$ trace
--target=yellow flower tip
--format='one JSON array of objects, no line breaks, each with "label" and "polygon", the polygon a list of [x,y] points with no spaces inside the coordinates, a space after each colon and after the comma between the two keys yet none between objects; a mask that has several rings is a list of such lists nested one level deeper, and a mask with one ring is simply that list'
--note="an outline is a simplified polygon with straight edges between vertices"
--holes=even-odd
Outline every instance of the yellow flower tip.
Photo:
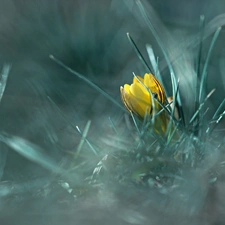
[{"label": "yellow flower tip", "polygon": [[[136,76],[138,77],[134,76],[133,81],[133,83],[140,83],[140,82],[144,84],[144,79],[142,77],[138,76]],[[138,79],[137,80],[137,78],[138,78]]]},{"label": "yellow flower tip", "polygon": [[154,94],[156,94],[158,100],[163,104],[165,103],[165,93],[164,89],[161,84],[156,77],[151,74],[146,73],[144,76],[144,85]]},{"label": "yellow flower tip", "polygon": [[[150,73],[146,73],[143,78],[139,76],[133,78],[133,83],[129,85],[130,84],[126,84],[120,87],[121,98],[124,104],[128,111],[133,113],[137,115],[142,118],[146,117],[146,113],[151,116],[157,114],[162,108],[161,104],[159,104],[159,100],[163,104],[165,104],[165,99],[166,97],[164,89],[159,81]],[[154,130],[159,134],[165,135],[167,131],[168,122],[169,122],[167,113],[164,111],[157,115],[154,119]],[[154,109],[152,105],[153,98],[152,100],[151,92],[157,100],[154,99]],[[175,109],[175,117],[177,117],[177,112]],[[168,99],[169,103],[173,99]]]},{"label": "yellow flower tip", "polygon": [[[152,100],[150,92],[156,96],[159,101],[163,104],[165,103],[165,93],[163,88],[159,81],[155,78],[152,74],[146,73],[143,78],[139,76],[133,78],[133,82],[131,85],[125,84],[124,87],[120,87],[121,97],[124,104],[128,110],[144,118],[146,111],[149,115],[151,113],[152,105]],[[157,101],[154,101],[156,109],[160,111],[161,107]]]},{"label": "yellow flower tip", "polygon": [[144,101],[141,97],[145,96],[144,95],[142,92],[142,90],[138,89],[139,87],[135,85],[134,84],[130,85],[125,84],[123,88],[121,85],[120,90],[121,94],[121,98],[125,106],[130,113],[130,111],[137,115],[141,117],[144,117],[147,110],[148,115],[149,113],[150,115],[151,105],[151,104],[147,102]]}]

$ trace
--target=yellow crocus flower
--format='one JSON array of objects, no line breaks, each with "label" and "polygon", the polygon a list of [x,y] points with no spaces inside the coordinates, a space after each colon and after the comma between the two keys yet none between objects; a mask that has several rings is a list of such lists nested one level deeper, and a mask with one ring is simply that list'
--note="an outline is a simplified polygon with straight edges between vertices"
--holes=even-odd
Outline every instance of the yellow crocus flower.
[{"label": "yellow crocus flower", "polygon": [[[120,87],[121,95],[124,104],[129,111],[131,111],[141,117],[144,118],[146,111],[149,115],[150,114],[155,112],[152,112],[152,101],[151,92],[163,105],[165,102],[165,93],[163,88],[159,81],[151,74],[146,73],[143,80],[143,78],[139,76],[133,78],[133,82],[131,85],[125,84],[124,87]],[[154,102],[156,110],[157,109],[162,108],[156,100]]]},{"label": "yellow crocus flower", "polygon": [[[162,106],[158,103],[165,104],[165,93],[164,89],[158,80],[151,74],[146,73],[143,78],[139,76],[133,78],[133,82],[131,85],[125,84],[124,87],[120,87],[121,94],[122,100],[127,109],[142,118],[145,118],[146,113],[151,116],[154,115],[162,109]],[[167,113],[164,111],[155,117],[154,127],[157,133],[165,133],[167,126],[168,122]],[[153,108],[152,100],[154,99],[154,106]],[[155,99],[153,98],[157,98],[157,100]]]}]

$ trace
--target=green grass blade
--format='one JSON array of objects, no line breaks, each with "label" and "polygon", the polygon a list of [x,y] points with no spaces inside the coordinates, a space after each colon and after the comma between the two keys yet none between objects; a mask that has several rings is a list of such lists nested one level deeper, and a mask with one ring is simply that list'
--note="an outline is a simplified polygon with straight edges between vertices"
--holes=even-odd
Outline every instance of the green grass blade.
[{"label": "green grass blade", "polygon": [[[211,122],[208,127],[206,131],[206,132],[209,136],[215,128],[218,123],[223,117],[223,112],[220,116],[218,115],[220,114],[219,113],[224,106],[225,104],[225,99],[224,99],[219,106],[213,116]],[[216,119],[218,116],[219,116],[219,119],[218,117],[217,121]],[[212,128],[212,123],[214,124]]]},{"label": "green grass blade", "polygon": [[[176,106],[175,102],[176,103],[177,96],[179,89],[179,80],[178,82],[177,88],[174,98],[172,108],[171,114],[174,115],[175,110]],[[170,119],[167,129],[166,134],[166,138],[168,135],[168,137],[172,136],[171,135],[170,136],[173,125],[173,117],[170,117]]]},{"label": "green grass blade", "polygon": [[141,134],[139,129],[135,118],[132,111],[130,111],[131,116],[136,129],[140,137],[140,133]]},{"label": "green grass blade", "polygon": [[140,51],[136,44],[128,32],[127,35],[128,39],[132,46],[134,50],[138,57],[149,72],[154,75],[153,71],[154,71],[147,63]]},{"label": "green grass blade", "polygon": [[[59,113],[65,121],[66,122],[76,131],[80,134],[83,139],[84,135],[83,137],[84,134],[81,131],[78,126],[74,126],[67,118],[62,112],[52,99],[48,96],[47,97],[50,102],[55,108]],[[84,139],[88,145],[95,154],[97,154],[97,152],[93,146],[88,140],[89,139],[85,138]]]},{"label": "green grass blade", "polygon": [[105,91],[96,84],[87,78],[83,75],[73,70],[67,66],[62,62],[56,58],[52,55],[48,56],[59,65],[64,68],[71,73],[75,75],[84,81],[92,87],[99,92],[108,99],[112,102],[122,110],[125,112],[127,112],[124,107],[120,104],[111,96]]},{"label": "green grass blade", "polygon": [[[177,87],[177,84],[175,74],[172,65],[170,61],[167,53],[164,46],[151,21],[148,17],[148,16],[144,7],[140,0],[136,0],[136,4],[137,4],[141,13],[141,14],[156,40],[164,56],[170,72],[171,77],[171,81],[173,84],[172,90],[173,96],[174,98]],[[180,98],[180,94],[178,93],[177,99],[179,116],[181,117],[183,124],[185,120],[184,117],[184,116],[181,99]]]},{"label": "green grass blade", "polygon": [[95,155],[99,155],[97,153],[97,151],[85,136],[84,131],[83,133],[77,125],[76,128],[78,132],[79,132],[82,137],[82,140],[83,138],[88,145],[92,151]]},{"label": "green grass blade", "polygon": [[[196,68],[196,73],[195,90],[195,107],[194,112],[198,112],[197,111],[199,107],[199,85],[201,78],[201,62],[202,56],[203,40],[204,34],[205,22],[205,18],[202,14],[200,17],[200,22],[199,26],[200,30],[198,40],[199,38],[199,44],[200,42],[198,49],[197,59]],[[195,136],[198,136],[199,126],[199,114],[196,116],[195,123],[193,123],[193,128]]]},{"label": "green grass blade", "polygon": [[151,45],[147,44],[146,47],[147,52],[149,57],[149,59],[154,71],[154,73],[156,77],[160,82],[164,88],[166,95],[167,97],[168,95],[168,90],[167,92],[166,87],[163,81],[160,73],[158,67],[158,59],[157,61],[153,50],[153,49]]},{"label": "green grass blade", "polygon": [[109,117],[109,121],[112,126],[114,131],[115,131],[116,135],[120,136],[119,135],[119,133],[113,121],[112,121],[111,117]]},{"label": "green grass blade", "polygon": [[91,122],[89,119],[84,129],[84,131],[82,135],[82,137],[78,146],[77,149],[76,154],[77,152],[76,156],[80,154],[78,153],[80,153],[83,146],[85,142],[87,135],[88,132],[91,124]]},{"label": "green grass blade", "polygon": [[11,65],[9,64],[4,64],[3,67],[1,74],[0,85],[0,102],[1,102],[6,86],[8,78],[9,73],[11,68]]},{"label": "green grass blade", "polygon": [[201,104],[204,98],[204,90],[206,82],[207,76],[207,70],[209,61],[213,48],[218,37],[220,33],[221,29],[221,27],[219,27],[216,31],[214,35],[211,43],[210,46],[207,56],[206,61],[204,65],[203,70],[201,77],[200,85],[199,96],[199,103]]},{"label": "green grass blade", "polygon": [[189,123],[190,124],[194,121],[200,112],[202,108],[208,99],[215,91],[215,89],[213,89],[206,97],[205,99],[200,105],[198,109],[194,114],[190,120]]}]

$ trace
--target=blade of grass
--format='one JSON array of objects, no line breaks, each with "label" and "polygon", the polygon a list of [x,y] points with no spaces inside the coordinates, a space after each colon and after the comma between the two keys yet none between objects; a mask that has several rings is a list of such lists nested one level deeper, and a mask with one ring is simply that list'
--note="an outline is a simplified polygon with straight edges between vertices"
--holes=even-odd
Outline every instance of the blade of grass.
[{"label": "blade of grass", "polygon": [[200,112],[202,108],[208,99],[215,91],[215,89],[213,89],[206,97],[205,99],[200,105],[198,109],[194,114],[190,120],[189,123],[190,124],[194,121]]},{"label": "blade of grass", "polygon": [[153,68],[155,75],[160,82],[164,88],[166,95],[167,96],[168,96],[168,92],[167,92],[165,84],[164,84],[160,73],[158,67],[158,59],[157,61],[153,50],[153,49],[151,45],[147,44],[146,47],[147,52],[149,57],[150,62]]},{"label": "blade of grass", "polygon": [[[171,116],[170,119],[167,129],[166,134],[166,138],[168,136],[170,140],[170,135],[173,125],[173,120]],[[172,110],[171,114],[174,115],[176,105],[175,105],[177,97],[177,96],[179,89],[179,79],[178,81],[177,90],[176,91],[173,102],[175,103],[172,105]]]},{"label": "blade of grass", "polygon": [[225,99],[224,99],[219,106],[213,116],[212,119],[213,120],[218,116],[219,112],[220,110],[221,112],[221,110],[225,104]]},{"label": "blade of grass", "polygon": [[[82,136],[80,137],[83,137],[83,133],[81,131],[78,126],[74,126],[67,118],[62,112],[52,99],[48,96],[47,97],[50,102],[55,108],[59,113],[65,121],[66,122],[76,131]],[[90,148],[94,153],[98,153],[97,152],[93,146],[88,140],[86,137],[85,139],[84,139]]]},{"label": "blade of grass", "polygon": [[[151,21],[148,17],[148,16],[144,7],[140,0],[136,0],[136,4],[137,4],[141,13],[141,14],[156,40],[164,56],[168,66],[170,73],[171,77],[171,81],[174,85],[173,84],[172,91],[174,97],[177,88],[177,84],[175,74],[171,63],[169,59],[168,55],[164,46]],[[180,94],[178,93],[177,99],[179,116],[180,116],[182,123],[185,124],[185,122],[183,110],[182,103],[180,98]]]},{"label": "blade of grass", "polygon": [[83,75],[73,70],[67,66],[62,62],[56,58],[52,55],[48,56],[55,62],[62,67],[71,73],[75,75],[79,78],[84,81],[100,93],[121,109],[122,111],[127,112],[124,107],[120,104],[110,95],[96,84],[87,78]]},{"label": "blade of grass", "polygon": [[132,46],[134,50],[138,57],[146,68],[148,72],[149,71],[152,75],[153,73],[153,69],[149,66],[141,53],[139,49],[132,38],[128,32],[127,35],[128,39]]},{"label": "blade of grass", "polygon": [[52,172],[59,174],[64,174],[65,171],[61,168],[47,155],[44,153],[43,149],[27,140],[17,136],[14,136],[6,134],[0,134],[0,141],[4,143],[12,149],[21,155],[29,160],[34,162],[47,169],[51,171]]},{"label": "blade of grass", "polygon": [[[155,77],[156,76],[157,68],[157,61],[156,63],[154,52],[151,45],[147,44],[146,45],[146,49],[148,54],[149,60],[152,66],[154,73]],[[160,81],[162,83],[161,77],[157,77]]]},{"label": "blade of grass", "polygon": [[140,131],[138,127],[137,123],[133,114],[131,110],[130,112],[131,116],[134,123],[136,129],[140,137]]},{"label": "blade of grass", "polygon": [[8,78],[9,73],[11,68],[11,65],[9,64],[5,64],[4,63],[3,68],[1,72],[0,87],[0,102],[1,102],[6,86]]},{"label": "blade of grass", "polygon": [[78,153],[75,155],[79,155],[79,154],[83,146],[87,136],[87,134],[89,130],[91,123],[91,122],[89,119],[84,129],[84,131],[82,135],[82,137],[78,146],[77,149],[76,153]]},{"label": "blade of grass", "polygon": [[223,111],[221,115],[219,117],[216,122],[217,124],[221,121],[225,114],[225,111]]},{"label": "blade of grass", "polygon": [[112,126],[114,131],[115,131],[116,135],[120,136],[119,135],[119,133],[113,121],[112,121],[111,117],[109,117],[109,121]]},{"label": "blade of grass", "polygon": [[[141,135],[144,135],[146,131],[146,130],[149,126],[151,123],[151,119],[149,113],[148,115],[148,110],[146,107],[146,110],[144,118],[142,125],[141,131]],[[150,118],[150,122],[149,120]]]},{"label": "blade of grass", "polygon": [[203,42],[202,42],[203,40],[205,24],[205,18],[202,14],[200,17],[200,26],[199,24],[200,29],[199,38],[199,43],[201,44],[199,44],[197,60],[196,70],[197,74],[196,85],[195,92],[196,90],[195,97],[195,110],[196,112],[199,106],[199,95],[198,97],[199,91],[199,82],[201,78],[201,62],[202,54]]},{"label": "blade of grass", "polygon": [[168,137],[166,145],[169,146],[178,129],[179,124],[176,124],[176,125],[173,130],[171,134],[170,136],[169,134],[169,139]]},{"label": "blade of grass", "polygon": [[[201,79],[201,61],[202,55],[203,41],[204,33],[205,23],[205,19],[204,15],[202,15],[201,14],[200,19],[199,30],[200,28],[199,37],[199,45],[197,59],[196,69],[197,77],[196,75],[195,92],[195,108],[194,112],[196,112],[198,110],[199,106],[199,82]],[[194,128],[194,132],[195,136],[198,136],[199,124],[199,113],[196,117],[195,121],[197,121],[193,124]]]},{"label": "blade of grass", "polygon": [[213,116],[210,123],[209,124],[209,125],[206,131],[206,132],[209,136],[215,128],[218,123],[216,123],[217,119],[216,121],[216,117],[218,117],[218,115],[221,110],[225,104],[225,99],[224,99],[219,106]]},{"label": "blade of grass", "polygon": [[[208,124],[212,126],[210,127],[209,125],[206,131],[207,135],[209,136],[212,132],[222,119],[224,117],[225,113],[225,111],[224,111],[219,115],[218,116],[219,112],[224,105],[225,103],[225,99],[224,99],[218,108],[213,117],[210,124]],[[218,117],[218,119],[215,118]]]},{"label": "blade of grass", "polygon": [[85,136],[83,132],[82,132],[78,126],[76,126],[77,131],[79,132],[82,137],[88,145],[92,151],[95,155],[98,155],[96,150],[93,146],[88,140]]},{"label": "blade of grass", "polygon": [[207,77],[207,70],[209,61],[213,48],[218,37],[220,33],[221,29],[221,27],[219,27],[214,34],[213,38],[211,42],[210,46],[206,59],[203,69],[200,82],[199,97],[199,103],[201,104],[204,98],[204,92],[203,94],[205,86]]}]

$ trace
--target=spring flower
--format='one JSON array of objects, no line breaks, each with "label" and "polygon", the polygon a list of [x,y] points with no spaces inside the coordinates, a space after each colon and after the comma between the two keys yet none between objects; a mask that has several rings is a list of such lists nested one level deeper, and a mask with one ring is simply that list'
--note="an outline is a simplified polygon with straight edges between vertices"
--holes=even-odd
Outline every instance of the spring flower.
[{"label": "spring flower", "polygon": [[[126,84],[122,87],[120,88],[121,94],[122,99],[124,104],[128,110],[133,112],[139,116],[143,118],[144,118],[145,114],[151,114],[153,109],[152,103],[152,99],[151,92],[154,98],[157,98],[163,105],[165,102],[165,93],[163,88],[160,83],[152,74],[147,74],[147,72],[144,76],[144,79],[139,76],[138,77],[134,77],[133,82],[131,85]],[[162,108],[159,104],[155,99],[154,102],[156,110]]]},{"label": "spring flower", "polygon": [[[127,109],[138,116],[143,119],[147,115],[151,116],[156,115],[156,113],[162,110],[162,104],[165,104],[165,93],[164,89],[158,80],[151,74],[146,73],[143,78],[139,76],[133,78],[133,82],[131,85],[125,84],[124,87],[120,87],[120,89],[122,100]],[[157,133],[166,132],[167,124],[168,122],[167,113],[164,111],[155,117],[154,127]]]}]

